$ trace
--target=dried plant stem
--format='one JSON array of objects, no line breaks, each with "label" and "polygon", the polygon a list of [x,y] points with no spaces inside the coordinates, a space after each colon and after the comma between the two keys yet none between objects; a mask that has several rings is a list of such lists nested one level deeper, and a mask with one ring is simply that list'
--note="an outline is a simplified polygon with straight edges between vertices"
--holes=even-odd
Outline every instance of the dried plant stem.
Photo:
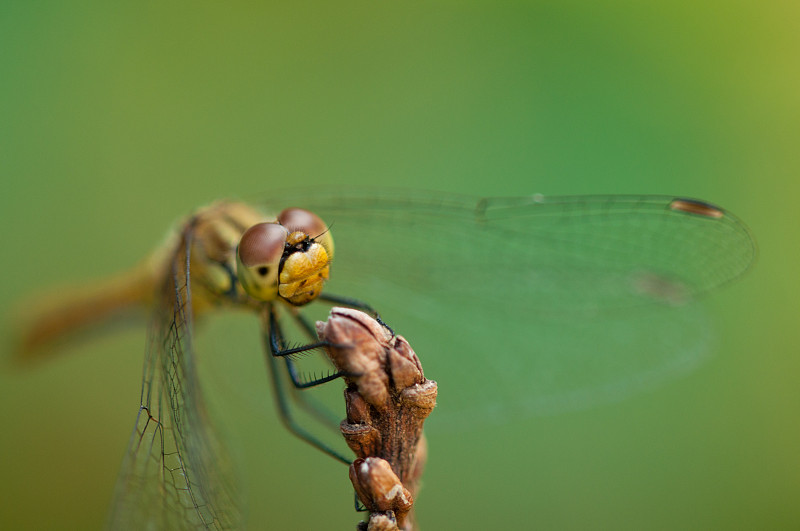
[{"label": "dried plant stem", "polygon": [[426,445],[422,431],[424,421],[436,404],[437,382],[425,379],[419,359],[403,337],[394,335],[385,327],[363,312],[344,308],[333,308],[328,321],[316,325],[321,339],[330,343],[328,353],[337,369],[345,373],[347,417],[339,426],[347,443],[358,457],[350,467],[350,477],[357,494],[372,515],[363,529],[380,530],[397,529],[407,531],[414,529],[412,509],[426,457]]}]

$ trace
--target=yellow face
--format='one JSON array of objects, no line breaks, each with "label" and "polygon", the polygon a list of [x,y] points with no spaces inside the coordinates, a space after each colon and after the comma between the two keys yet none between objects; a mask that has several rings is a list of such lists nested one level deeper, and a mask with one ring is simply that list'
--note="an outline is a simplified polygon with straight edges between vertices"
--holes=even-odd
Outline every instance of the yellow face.
[{"label": "yellow face", "polygon": [[321,293],[324,282],[329,278],[330,263],[333,257],[333,241],[326,225],[317,215],[302,209],[293,208],[282,211],[275,222],[255,224],[242,235],[237,251],[237,274],[240,282],[247,293],[255,299],[267,301],[280,297],[294,305],[303,305],[313,300]]}]

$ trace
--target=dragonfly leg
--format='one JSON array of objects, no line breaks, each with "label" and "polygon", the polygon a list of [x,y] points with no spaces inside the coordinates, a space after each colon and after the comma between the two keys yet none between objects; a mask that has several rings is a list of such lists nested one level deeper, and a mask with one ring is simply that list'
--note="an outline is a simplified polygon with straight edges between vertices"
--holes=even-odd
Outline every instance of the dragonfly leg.
[{"label": "dragonfly leg", "polygon": [[267,356],[270,366],[270,372],[272,377],[275,394],[281,419],[288,430],[303,440],[339,461],[345,464],[350,464],[352,459],[345,456],[326,444],[318,438],[307,431],[297,423],[292,414],[288,402],[286,392],[281,381],[277,364],[277,360],[271,356]]},{"label": "dragonfly leg", "polygon": [[[288,430],[303,440],[339,461],[349,465],[352,460],[331,447],[299,425],[293,416],[289,404],[286,391],[279,373],[278,360],[274,355],[266,356],[268,360],[276,401],[281,419]],[[274,352],[279,345],[279,333],[274,333],[273,329],[276,324],[274,317],[274,309],[269,309],[270,316],[269,323],[270,329],[269,334],[265,334],[265,338],[270,337],[267,341],[270,351]],[[284,358],[289,366],[290,358]]]},{"label": "dragonfly leg", "polygon": [[[341,420],[341,415],[336,413],[324,404],[319,401],[312,395],[297,389],[293,387],[291,396],[298,405],[313,416],[324,425],[338,433]],[[292,317],[294,318],[311,341],[318,341],[316,330],[312,324],[302,313],[296,312],[291,312]]]},{"label": "dragonfly leg", "polygon": [[284,359],[291,380],[295,388],[299,389],[303,389],[316,386],[336,379],[344,375],[338,371],[320,378],[316,378],[309,380],[302,380],[299,375],[295,362],[290,356],[298,353],[311,351],[331,344],[327,342],[317,342],[293,348],[284,348],[281,330],[280,326],[275,317],[275,311],[271,308],[269,312],[268,343],[273,358],[280,357]]},{"label": "dragonfly leg", "polygon": [[358,496],[358,493],[354,491],[354,503],[355,511],[358,512],[366,512],[367,510],[366,506],[365,505],[361,503],[361,501]]},{"label": "dragonfly leg", "polygon": [[366,302],[354,298],[327,293],[322,293],[318,296],[318,300],[325,301],[334,304],[339,304],[367,312],[373,316],[377,322],[389,331],[394,336],[395,334],[392,328],[387,325],[380,317],[379,313]]}]

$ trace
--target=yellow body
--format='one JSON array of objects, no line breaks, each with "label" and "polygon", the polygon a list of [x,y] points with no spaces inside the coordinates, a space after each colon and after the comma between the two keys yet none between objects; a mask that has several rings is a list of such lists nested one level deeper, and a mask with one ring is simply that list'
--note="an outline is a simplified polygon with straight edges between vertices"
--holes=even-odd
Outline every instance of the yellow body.
[{"label": "yellow body", "polygon": [[[313,243],[306,252],[296,252],[288,256],[278,276],[278,263],[274,264],[275,274],[266,279],[270,284],[247,290],[241,283],[241,265],[237,263],[237,247],[244,231],[259,223],[278,223],[274,217],[270,218],[248,205],[240,202],[218,202],[199,210],[190,218],[141,264],[127,272],[74,290],[56,290],[28,308],[22,327],[19,360],[27,360],[42,357],[49,352],[44,347],[74,332],[94,328],[131,309],[148,309],[175,290],[173,280],[175,270],[183,271],[186,266],[186,250],[190,252],[191,299],[193,314],[197,316],[213,308],[225,305],[256,309],[266,301],[282,299],[295,306],[312,301],[321,291],[323,282],[329,278],[329,267],[333,246],[328,232],[324,238],[330,245]],[[297,230],[290,235],[297,237]]]}]

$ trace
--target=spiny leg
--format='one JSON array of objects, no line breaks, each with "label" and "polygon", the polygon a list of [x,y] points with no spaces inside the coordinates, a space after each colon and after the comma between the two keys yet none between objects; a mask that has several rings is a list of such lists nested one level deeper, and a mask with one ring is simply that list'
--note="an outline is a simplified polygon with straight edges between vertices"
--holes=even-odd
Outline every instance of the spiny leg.
[{"label": "spiny leg", "polygon": [[[315,415],[329,415],[331,419],[335,419],[334,414],[325,407],[313,400],[314,398],[295,389],[293,394],[299,403],[302,407],[311,408],[311,413]],[[292,312],[292,315],[311,340],[319,340],[315,329],[311,323],[304,315],[299,312]],[[354,508],[356,512],[367,512],[366,506],[362,504],[358,496],[358,493],[354,491]],[[377,316],[377,313],[365,304],[360,309],[366,309]],[[333,427],[338,430],[339,424],[337,421]]]},{"label": "spiny leg", "polygon": [[[274,309],[270,306],[267,310],[269,317],[268,321],[270,329],[264,336],[266,342],[271,354],[267,356],[271,374],[276,401],[281,418],[285,426],[294,434],[325,453],[342,462],[349,465],[352,460],[329,446],[299,425],[293,417],[287,398],[285,389],[279,373],[278,363],[274,353],[279,351],[278,334],[273,332],[273,327],[276,323],[274,317]],[[288,367],[289,359],[285,358]]]},{"label": "spiny leg", "polygon": [[298,389],[303,389],[316,386],[336,379],[344,375],[339,372],[332,373],[324,377],[307,381],[303,381],[299,378],[297,368],[295,363],[290,356],[294,354],[310,351],[331,345],[327,342],[319,341],[298,347],[290,348],[284,348],[282,333],[280,326],[275,316],[275,309],[271,306],[269,310],[269,322],[268,327],[269,347],[273,357],[281,357],[285,360],[288,373],[293,384]]},{"label": "spiny leg", "polygon": [[[323,424],[338,433],[341,420],[341,414],[337,414],[318,400],[312,395],[296,388],[290,389],[291,396],[298,405]],[[289,312],[300,326],[311,341],[319,341],[313,326],[305,316],[298,312]]]},{"label": "spiny leg", "polygon": [[[339,304],[361,310],[373,315],[375,319],[394,336],[394,331],[381,320],[377,312],[369,305],[360,300],[336,295],[321,294],[318,299],[334,304]],[[321,405],[312,401],[313,397],[300,392],[294,389],[293,395],[302,407],[311,409],[311,413],[315,415],[325,415],[334,420],[333,414],[328,409]],[[306,317],[299,312],[291,312],[296,321],[312,341],[318,341],[316,329]],[[354,507],[356,512],[364,512],[368,510],[361,502],[358,496],[358,493],[354,491]],[[338,423],[333,426],[338,429]]]}]

